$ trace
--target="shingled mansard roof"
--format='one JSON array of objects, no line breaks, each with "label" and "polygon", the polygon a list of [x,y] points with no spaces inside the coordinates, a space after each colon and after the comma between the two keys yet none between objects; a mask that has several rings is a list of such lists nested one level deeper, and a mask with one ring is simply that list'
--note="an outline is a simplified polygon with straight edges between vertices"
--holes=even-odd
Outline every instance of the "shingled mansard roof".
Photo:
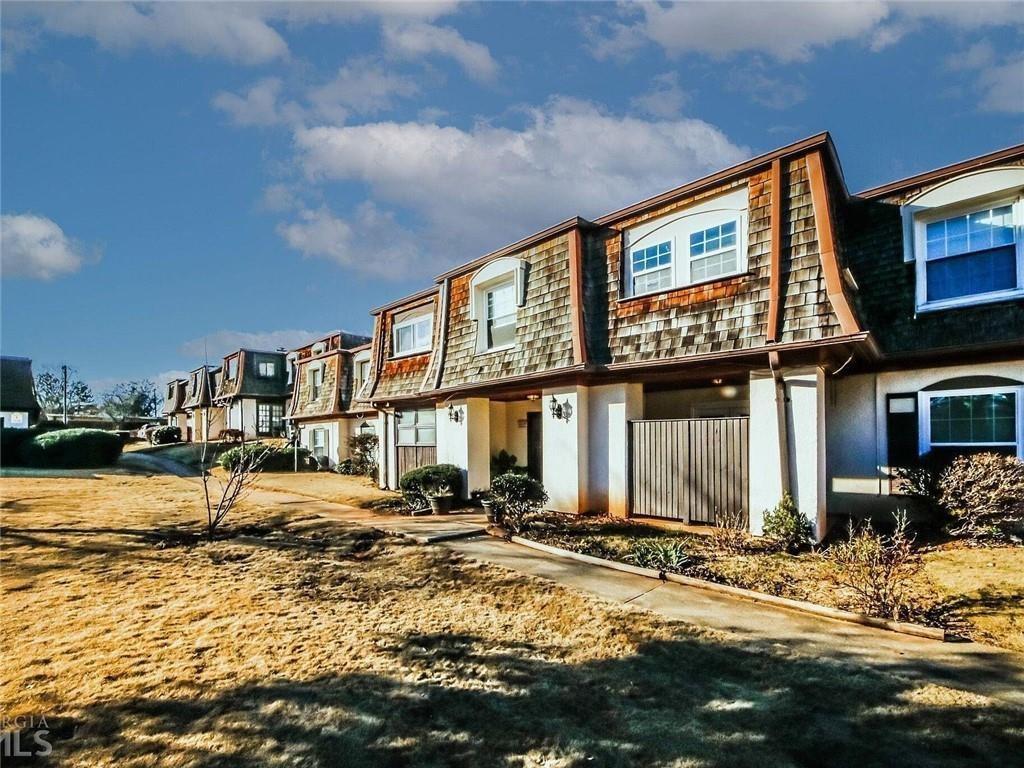
[{"label": "shingled mansard roof", "polygon": [[0,410],[9,411],[22,411],[37,412],[41,410],[36,394],[31,364],[31,360],[27,358],[2,356],[0,360]]}]

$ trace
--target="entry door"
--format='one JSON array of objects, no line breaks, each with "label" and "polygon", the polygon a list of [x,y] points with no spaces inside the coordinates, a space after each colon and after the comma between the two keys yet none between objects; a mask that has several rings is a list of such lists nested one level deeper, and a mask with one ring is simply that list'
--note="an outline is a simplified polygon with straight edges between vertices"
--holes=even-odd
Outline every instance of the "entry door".
[{"label": "entry door", "polygon": [[539,481],[543,480],[542,474],[543,462],[542,421],[542,414],[538,412],[529,412],[527,416],[527,466],[529,475]]}]

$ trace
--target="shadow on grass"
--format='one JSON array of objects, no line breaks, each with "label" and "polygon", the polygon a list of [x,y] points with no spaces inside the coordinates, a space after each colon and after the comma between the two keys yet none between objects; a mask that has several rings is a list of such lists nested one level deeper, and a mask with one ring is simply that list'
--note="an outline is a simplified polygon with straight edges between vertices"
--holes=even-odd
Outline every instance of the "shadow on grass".
[{"label": "shadow on grass", "polygon": [[1003,706],[939,705],[909,698],[909,683],[833,663],[781,656],[681,632],[676,638],[643,644],[635,654],[578,664],[558,663],[558,650],[531,644],[496,645],[469,634],[426,634],[385,638],[381,648],[394,658],[394,674],[352,674],[241,685],[196,699],[135,698],[89,706],[75,714],[73,735],[54,744],[54,757],[82,762],[115,756],[119,764],[160,762],[202,767],[295,764],[307,766],[493,766],[520,765],[609,766],[701,765],[706,766],[953,766],[1017,764],[1024,748],[1020,711]]}]

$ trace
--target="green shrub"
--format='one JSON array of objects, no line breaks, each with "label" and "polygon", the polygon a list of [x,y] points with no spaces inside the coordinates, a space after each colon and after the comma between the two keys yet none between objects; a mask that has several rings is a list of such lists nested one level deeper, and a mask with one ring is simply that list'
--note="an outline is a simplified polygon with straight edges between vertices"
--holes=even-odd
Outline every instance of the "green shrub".
[{"label": "green shrub", "polygon": [[652,539],[638,539],[632,543],[630,552],[625,558],[638,567],[648,568],[660,571],[682,572],[685,568],[693,563],[694,559],[687,551],[683,542],[679,541]]},{"label": "green shrub", "polygon": [[21,464],[20,452],[23,444],[37,436],[41,431],[34,427],[29,429],[18,429],[6,428],[0,429],[0,463],[6,466]]},{"label": "green shrub", "polygon": [[405,473],[400,479],[399,486],[407,504],[416,508],[421,508],[427,505],[427,495],[442,489],[446,485],[451,494],[457,497],[461,497],[462,473],[460,468],[451,464],[435,464],[423,466]]},{"label": "green shrub", "polygon": [[21,461],[25,466],[41,468],[89,468],[113,465],[122,452],[123,442],[116,434],[102,430],[92,429],[67,429],[35,435],[29,440],[22,443],[19,453]]},{"label": "green shrub", "polygon": [[490,467],[492,477],[497,477],[509,473],[526,474],[526,468],[518,466],[518,457],[503,449],[491,458]]},{"label": "green shrub", "polygon": [[956,458],[938,479],[939,501],[954,520],[952,532],[956,535],[979,536],[988,533],[997,533],[1008,523],[1019,520],[1024,514],[1024,461],[1012,456],[993,453],[981,453]]},{"label": "green shrub", "polygon": [[812,541],[813,533],[813,528],[810,522],[798,509],[795,502],[790,494],[786,493],[775,508],[764,512],[763,523],[763,532],[765,536],[775,540],[789,552],[794,553],[805,547]]},{"label": "green shrub", "polygon": [[541,483],[528,475],[512,472],[495,477],[491,486],[491,495],[496,511],[503,526],[511,532],[517,534],[528,528],[532,518],[539,512],[542,506],[548,499],[548,495]]},{"label": "green shrub", "polygon": [[351,437],[349,441],[351,470],[344,473],[363,475],[371,478],[376,477],[378,470],[377,460],[379,440],[376,434],[370,433],[361,433]]},{"label": "green shrub", "polygon": [[182,438],[181,428],[177,426],[165,425],[152,430],[149,435],[150,441],[153,445],[160,445],[180,442]]},{"label": "green shrub", "polygon": [[[260,466],[258,471],[289,471],[295,468],[295,448],[290,446],[272,448]],[[266,450],[267,446],[259,443],[250,443],[243,446],[236,446],[225,451],[218,456],[217,460],[221,467],[229,471],[235,468],[243,456],[251,456],[261,454]],[[312,469],[310,459],[311,453],[308,449],[300,447],[298,451],[298,466],[300,470]]]},{"label": "green shrub", "polygon": [[355,464],[351,458],[347,458],[337,463],[335,468],[335,472],[342,475],[353,475],[360,474],[355,471]]}]

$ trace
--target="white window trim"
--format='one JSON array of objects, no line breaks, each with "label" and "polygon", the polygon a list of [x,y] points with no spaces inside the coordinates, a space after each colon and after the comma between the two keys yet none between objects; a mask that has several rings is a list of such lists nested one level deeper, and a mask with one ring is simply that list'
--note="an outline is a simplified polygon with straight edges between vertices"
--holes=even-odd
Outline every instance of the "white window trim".
[{"label": "white window trim", "polygon": [[[1016,417],[1016,455],[1024,459],[1024,385],[1008,385],[992,387],[943,390],[918,391],[919,455],[923,455],[932,450],[930,415],[930,401],[937,397],[1010,393],[1015,393]],[[937,444],[939,448],[952,447],[1006,447],[1014,445],[1010,442],[947,443]]]},{"label": "white window trim", "polygon": [[[688,228],[685,232],[686,247],[685,254],[680,250],[679,244],[680,236],[657,237],[657,230],[647,233],[625,249],[624,268],[625,279],[623,297],[629,299],[651,296],[729,279],[748,272],[748,211],[741,209],[721,209],[706,211],[696,211],[702,214],[719,212],[730,215],[714,223],[703,225],[698,228]],[[729,222],[737,221],[737,270],[696,281],[691,280],[691,262],[695,259],[689,255],[689,235]],[[633,293],[634,277],[632,258],[634,250],[645,248],[668,241],[671,246],[672,259],[670,263],[672,286],[638,293]],[[706,253],[696,258],[698,259],[721,252],[724,248],[710,254]],[[685,259],[685,269],[681,266]],[[685,272],[685,281],[681,278]]]},{"label": "white window trim", "polygon": [[508,282],[512,282],[516,312],[516,328],[518,328],[519,317],[518,310],[525,305],[526,291],[526,263],[523,259],[514,257],[502,257],[487,263],[474,274],[470,281],[470,320],[476,324],[476,334],[475,355],[483,355],[515,349],[516,343],[488,347],[486,321],[486,296],[488,292]]},{"label": "white window trim", "polygon": [[[396,359],[430,352],[433,345],[434,320],[433,311],[409,315],[394,323],[391,330],[391,358]],[[400,329],[415,325],[427,318],[430,322],[429,339],[427,345],[397,352],[397,336]],[[415,340],[415,330],[412,336]]]},{"label": "white window trim", "polygon": [[[1019,193],[1010,197],[980,198],[939,208],[931,208],[912,213],[913,251],[915,266],[916,298],[915,303],[917,312],[927,312],[997,302],[1024,296],[1024,200]],[[926,228],[928,223],[990,208],[996,208],[1011,204],[1013,224],[1015,231],[1015,249],[1017,273],[1017,284],[1016,288],[927,302],[927,249]]]}]

